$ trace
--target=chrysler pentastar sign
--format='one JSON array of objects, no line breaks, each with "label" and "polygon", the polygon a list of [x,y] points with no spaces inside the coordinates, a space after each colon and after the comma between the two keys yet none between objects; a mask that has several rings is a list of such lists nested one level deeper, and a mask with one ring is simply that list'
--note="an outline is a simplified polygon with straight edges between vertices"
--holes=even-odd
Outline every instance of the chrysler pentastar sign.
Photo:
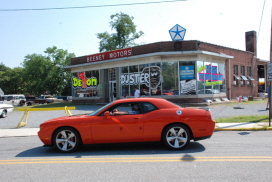
[{"label": "chrysler pentastar sign", "polygon": [[184,40],[185,35],[186,31],[186,29],[181,26],[177,24],[175,26],[169,30],[169,33],[173,42],[174,41]]}]

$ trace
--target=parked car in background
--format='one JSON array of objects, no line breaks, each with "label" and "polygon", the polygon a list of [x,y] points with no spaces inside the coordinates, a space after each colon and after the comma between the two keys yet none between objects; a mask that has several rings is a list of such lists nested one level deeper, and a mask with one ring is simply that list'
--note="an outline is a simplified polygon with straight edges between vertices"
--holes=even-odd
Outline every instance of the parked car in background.
[{"label": "parked car in background", "polygon": [[19,95],[15,94],[11,94],[9,95],[1,95],[0,98],[0,102],[6,104],[10,104],[14,106],[21,106],[25,105],[26,101],[26,99],[24,95],[18,94]]},{"label": "parked car in background", "polygon": [[174,93],[170,90],[163,90],[162,95],[173,95]]},{"label": "parked car in background", "polygon": [[56,102],[60,102],[64,101],[62,99],[58,99],[53,96],[49,95],[41,95],[43,96],[38,96],[40,97],[36,98],[34,102],[38,104],[45,104],[45,103],[47,104]]},{"label": "parked car in background", "polygon": [[38,134],[41,141],[47,146],[54,146],[59,152],[73,152],[82,144],[120,143],[135,142],[152,142],[161,141],[168,148],[174,150],[184,149],[189,144],[191,139],[195,141],[212,137],[215,126],[215,122],[212,118],[210,110],[206,108],[192,109],[194,108],[184,108],[179,106],[164,99],[158,98],[143,98],[124,99],[116,100],[89,114],[73,116],[66,116],[48,120],[41,124]]},{"label": "parked car in background", "polygon": [[26,105],[29,106],[36,104],[35,103],[35,101],[36,97],[32,96],[26,96]]},{"label": "parked car in background", "polygon": [[61,99],[64,101],[62,102],[67,102],[72,101],[72,96],[58,96],[57,99]]},{"label": "parked car in background", "polygon": [[7,115],[7,113],[12,112],[14,108],[13,105],[9,104],[0,103],[0,118],[5,118]]}]

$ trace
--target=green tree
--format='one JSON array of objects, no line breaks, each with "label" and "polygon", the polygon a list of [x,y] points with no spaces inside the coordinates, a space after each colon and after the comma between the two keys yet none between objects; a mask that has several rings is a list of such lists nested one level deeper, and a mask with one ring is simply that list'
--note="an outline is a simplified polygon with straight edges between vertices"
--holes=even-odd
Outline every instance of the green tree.
[{"label": "green tree", "polygon": [[[14,68],[12,69],[7,67],[6,66],[4,70],[5,71],[0,71],[0,82],[1,88],[4,92],[6,94],[23,94],[26,92],[27,82],[23,79],[22,75],[24,74],[24,69],[19,67]],[[0,65],[0,70],[2,70],[3,66],[2,68],[3,65]]]},{"label": "green tree", "polygon": [[4,62],[0,63],[0,72],[4,71],[8,71],[7,70],[12,68],[7,67],[2,63]]},{"label": "green tree", "polygon": [[45,49],[46,56],[35,54],[27,55],[23,63],[23,67],[25,68],[25,72],[24,76],[28,83],[27,92],[32,95],[38,95],[47,93],[48,94],[53,94],[60,95],[71,85],[71,72],[66,71],[64,67],[70,65],[70,59],[76,56],[72,53],[68,53],[68,50],[59,49],[55,46]]},{"label": "green tree", "polygon": [[133,21],[134,17],[128,15],[121,12],[120,14],[118,13],[114,15],[111,15],[111,20],[110,25],[111,29],[116,31],[116,33],[109,34],[108,32],[100,33],[97,34],[97,38],[100,39],[99,46],[99,51],[102,52],[107,51],[124,48],[137,45],[134,41],[134,40],[139,38],[144,34],[142,31],[136,32],[136,26]]}]

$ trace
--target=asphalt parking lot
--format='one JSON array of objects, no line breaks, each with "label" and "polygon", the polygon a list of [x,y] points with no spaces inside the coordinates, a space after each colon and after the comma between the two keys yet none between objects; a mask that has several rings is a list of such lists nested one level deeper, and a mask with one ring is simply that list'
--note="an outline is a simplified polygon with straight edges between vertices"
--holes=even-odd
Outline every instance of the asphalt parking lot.
[{"label": "asphalt parking lot", "polygon": [[[264,115],[269,114],[268,110],[266,110],[266,103],[250,104],[244,104],[242,102],[240,106],[244,109],[234,109],[237,105],[228,105],[223,104],[213,105],[208,106],[211,110],[212,115],[213,119],[223,118],[227,117],[247,115]],[[65,114],[64,110],[58,110],[56,111],[31,111],[30,110],[28,119],[27,124],[24,128],[38,128],[41,123],[47,120],[58,117],[65,116]],[[24,111],[16,111],[7,114],[9,115],[5,118],[0,118],[0,127],[1,129],[5,129],[16,128],[18,124],[21,120],[24,115]],[[70,112],[74,115],[89,113],[103,106],[104,105],[79,105],[78,107],[77,105],[75,110],[70,110]]]}]

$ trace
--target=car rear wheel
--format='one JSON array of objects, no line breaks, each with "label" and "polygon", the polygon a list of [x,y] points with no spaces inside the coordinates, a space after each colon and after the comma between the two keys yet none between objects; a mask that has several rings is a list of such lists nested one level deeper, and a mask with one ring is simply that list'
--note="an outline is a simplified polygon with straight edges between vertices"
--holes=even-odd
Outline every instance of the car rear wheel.
[{"label": "car rear wheel", "polygon": [[67,153],[68,152],[73,152],[79,147],[80,143],[80,137],[78,133],[75,129],[68,127],[64,127],[59,129],[55,132],[53,139],[55,149],[59,150],[58,151]]},{"label": "car rear wheel", "polygon": [[21,100],[19,104],[21,106],[23,106],[25,103],[25,101]]},{"label": "car rear wheel", "polygon": [[7,111],[3,110],[0,116],[1,118],[5,118],[7,115]]},{"label": "car rear wheel", "polygon": [[183,149],[190,143],[191,135],[187,127],[181,124],[172,124],[165,128],[165,129],[163,132],[162,140],[165,146],[170,149],[174,150],[178,150]]}]

